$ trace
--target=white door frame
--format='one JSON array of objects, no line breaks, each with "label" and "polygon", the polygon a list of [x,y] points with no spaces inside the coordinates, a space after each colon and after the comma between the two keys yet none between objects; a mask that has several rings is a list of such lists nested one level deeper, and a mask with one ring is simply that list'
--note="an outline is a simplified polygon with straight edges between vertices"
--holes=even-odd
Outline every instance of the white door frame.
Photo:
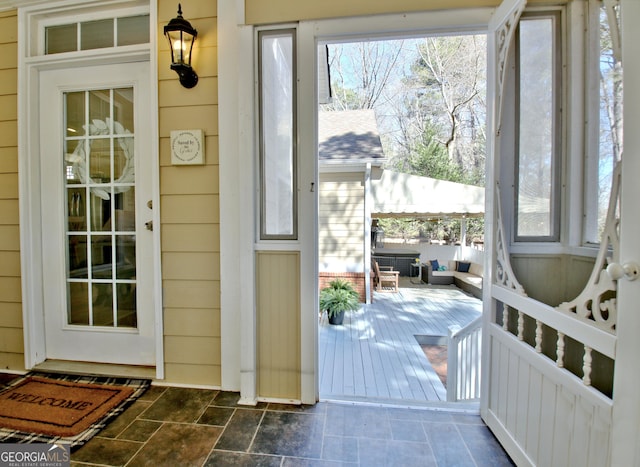
[{"label": "white door frame", "polygon": [[[640,461],[640,446],[637,441],[640,434],[640,400],[637,392],[640,385],[640,374],[637,370],[637,359],[640,352],[640,342],[637,338],[637,332],[640,327],[640,315],[637,311],[637,305],[640,301],[640,281],[631,281],[620,279],[618,283],[618,304],[617,343],[614,381],[613,416],[611,450],[611,465],[617,466],[628,465],[638,465]],[[640,186],[637,179],[640,168],[640,133],[635,129],[640,113],[640,90],[636,84],[640,76],[640,61],[638,57],[638,43],[640,36],[637,21],[640,16],[640,3],[635,0],[622,0],[622,41],[624,80],[628,84],[624,91],[624,155],[622,161],[621,186],[620,241],[620,262],[640,262],[640,248],[637,241],[640,236],[640,222],[637,217],[637,201],[640,197]]]},{"label": "white door frame", "polygon": [[[74,69],[72,73],[65,69],[40,71],[41,144],[46,143],[39,159],[44,176],[41,181],[42,207],[42,219],[48,233],[42,236],[43,250],[47,252],[43,257],[44,273],[48,286],[44,289],[45,304],[45,326],[47,359],[127,364],[155,366],[155,328],[153,282],[153,232],[147,230],[144,225],[152,212],[146,204],[152,191],[152,176],[146,169],[154,158],[147,148],[150,127],[146,121],[149,105],[149,91],[146,80],[150,70],[147,60],[125,64],[101,65]],[[69,325],[67,314],[69,297],[67,290],[67,253],[65,233],[68,229],[65,208],[65,181],[60,170],[60,148],[64,147],[64,93],[68,91],[85,91],[95,89],[98,85],[100,90],[127,87],[133,90],[135,127],[129,129],[134,131],[135,197],[135,250],[136,268],[137,324],[135,328],[118,328],[98,326]]]},{"label": "white door frame", "polygon": [[[254,277],[253,256],[255,245],[255,193],[258,188],[255,173],[255,111],[254,90],[255,65],[253,50],[253,27],[244,25],[244,8],[242,0],[218,0],[219,40],[227,45],[219,50],[219,110],[226,117],[220,121],[221,267],[225,273],[221,280],[222,389],[240,390],[243,403],[254,403],[256,399],[256,336],[255,291]],[[471,9],[301,22],[298,28],[298,96],[299,150],[300,154],[316,154],[315,169],[301,167],[301,190],[310,191],[305,176],[317,171],[317,144],[316,47],[320,40],[356,40],[365,38],[449,32],[486,31],[493,8]],[[308,260],[301,267],[301,297],[307,297],[301,308],[301,394],[303,403],[315,403],[318,397],[317,320],[309,309],[317,309],[316,291],[312,290],[315,281],[308,279],[308,269],[318,252],[317,237],[308,228],[317,225],[317,218],[302,228],[299,235],[314,235],[313,245],[306,242],[301,251]],[[237,287],[241,282],[248,285],[243,288]]]},{"label": "white door frame", "polygon": [[[30,30],[32,18],[54,5],[49,4],[18,9],[18,23],[22,26],[19,31],[18,46],[18,138],[20,226],[22,297],[25,368],[30,369],[46,360],[43,289],[46,285],[43,275],[43,255],[41,237],[42,232],[39,154],[40,150],[39,105],[40,71],[45,70],[81,67],[91,65],[149,61],[150,117],[151,132],[150,150],[152,154],[152,220],[155,225],[160,225],[158,136],[157,63],[157,40],[155,27],[150,27],[150,44],[137,47],[130,47],[125,51],[98,50],[77,53],[75,57],[61,59],[55,56],[32,56],[29,47],[37,33],[37,25]],[[155,270],[153,279],[156,361],[156,378],[164,379],[164,364],[160,248],[160,229],[155,229],[153,233]],[[157,2],[150,2],[150,25],[157,24]]]}]

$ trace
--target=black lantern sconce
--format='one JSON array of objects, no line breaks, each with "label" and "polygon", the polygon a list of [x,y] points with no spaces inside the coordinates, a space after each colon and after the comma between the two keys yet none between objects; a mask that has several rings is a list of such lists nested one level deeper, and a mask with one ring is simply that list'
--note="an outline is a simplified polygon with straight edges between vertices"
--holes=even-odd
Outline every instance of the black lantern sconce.
[{"label": "black lantern sconce", "polygon": [[191,60],[193,45],[197,36],[197,32],[188,21],[184,19],[182,15],[181,4],[178,4],[178,16],[172,19],[164,28],[164,34],[168,39],[171,52],[171,69],[178,73],[180,82],[185,88],[192,88],[198,83],[198,77],[191,65]]}]

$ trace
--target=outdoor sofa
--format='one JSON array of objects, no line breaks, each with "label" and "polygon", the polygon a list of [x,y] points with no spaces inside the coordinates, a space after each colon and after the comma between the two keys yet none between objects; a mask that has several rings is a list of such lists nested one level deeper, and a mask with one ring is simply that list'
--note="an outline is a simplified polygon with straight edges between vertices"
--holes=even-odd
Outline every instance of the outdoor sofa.
[{"label": "outdoor sofa", "polygon": [[[472,262],[451,260],[446,262],[435,260],[431,260],[424,264],[422,277],[427,283],[437,285],[443,285],[454,284],[461,289],[480,299],[482,295],[483,265]],[[434,266],[438,268],[434,271]]]}]

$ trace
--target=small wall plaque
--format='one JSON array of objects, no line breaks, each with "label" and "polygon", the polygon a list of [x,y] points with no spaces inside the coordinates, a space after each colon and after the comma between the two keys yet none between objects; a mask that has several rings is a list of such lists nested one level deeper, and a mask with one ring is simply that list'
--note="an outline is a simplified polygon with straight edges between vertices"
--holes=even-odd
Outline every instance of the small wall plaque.
[{"label": "small wall plaque", "polygon": [[204,143],[203,132],[200,128],[195,130],[177,130],[171,131],[170,137],[171,147],[171,161],[173,165],[195,165],[204,164]]}]

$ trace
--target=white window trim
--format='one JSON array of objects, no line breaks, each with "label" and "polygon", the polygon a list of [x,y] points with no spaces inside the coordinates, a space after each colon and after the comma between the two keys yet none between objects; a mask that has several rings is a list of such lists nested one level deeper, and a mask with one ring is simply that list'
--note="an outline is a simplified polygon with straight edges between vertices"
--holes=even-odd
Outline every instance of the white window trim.
[{"label": "white window trim", "polygon": [[[42,263],[40,200],[39,165],[33,163],[31,155],[39,153],[39,104],[38,100],[39,72],[46,69],[69,68],[94,64],[120,63],[130,61],[150,61],[149,85],[151,90],[150,114],[152,138],[150,142],[152,154],[159,154],[157,110],[158,106],[157,93],[158,84],[157,71],[157,4],[152,0],[145,12],[150,14],[150,40],[148,44],[41,56],[32,56],[30,52],[42,36],[44,18],[46,14],[63,10],[73,18],[71,7],[122,11],[123,1],[84,0],[77,1],[48,2],[18,9],[18,144],[19,178],[20,233],[22,296],[25,368],[29,369],[46,360],[46,354],[43,313],[44,307],[41,290],[43,286]],[[160,228],[153,231],[154,241],[155,270],[153,279],[155,295],[156,378],[164,379],[164,361],[161,283]],[[152,214],[154,223],[160,226],[159,197],[159,157],[153,157],[155,162],[151,168],[153,182],[152,195],[153,209]],[[138,9],[142,2],[132,2]]]}]

